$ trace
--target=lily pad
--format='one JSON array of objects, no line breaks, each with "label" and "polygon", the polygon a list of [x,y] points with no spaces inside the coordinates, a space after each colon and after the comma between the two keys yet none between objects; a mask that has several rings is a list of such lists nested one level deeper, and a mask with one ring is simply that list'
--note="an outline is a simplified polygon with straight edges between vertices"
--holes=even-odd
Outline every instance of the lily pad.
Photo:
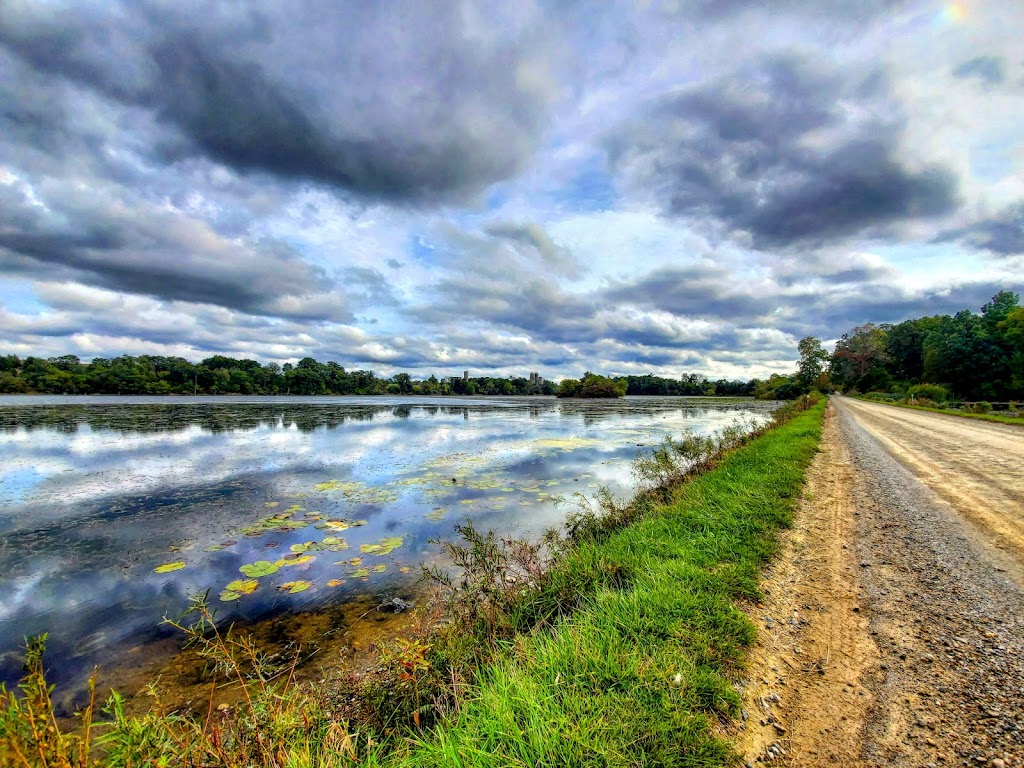
[{"label": "lily pad", "polygon": [[387,569],[387,564],[377,564],[379,565],[374,565],[371,569],[372,572],[377,573],[384,573]]},{"label": "lily pad", "polygon": [[269,575],[274,573],[279,569],[279,565],[269,561],[261,560],[253,563],[244,565],[239,568],[240,572],[247,576],[255,578]]},{"label": "lily pad", "polygon": [[360,568],[349,572],[349,575],[355,578],[364,578],[369,576],[370,572],[369,568]]},{"label": "lily pad", "polygon": [[298,556],[289,556],[275,561],[274,565],[280,567],[301,565],[307,563],[315,561],[315,556],[311,555],[302,555]]},{"label": "lily pad", "polygon": [[327,586],[334,588],[342,585],[347,582],[343,579],[332,579],[327,582]]},{"label": "lily pad", "polygon": [[165,563],[154,568],[154,573],[162,574],[176,571],[186,567],[186,563],[181,561],[176,561],[174,562]]},{"label": "lily pad", "polygon": [[290,548],[291,552],[296,553],[303,553],[311,551],[320,551],[326,548],[322,542],[308,541],[307,542],[299,543],[291,545]]},{"label": "lily pad", "polygon": [[404,539],[401,537],[387,537],[381,539],[377,544],[365,544],[360,546],[360,551],[366,554],[381,556],[387,555],[404,544]]},{"label": "lily pad", "polygon": [[230,583],[226,586],[226,590],[243,594],[252,594],[259,587],[259,582],[254,579],[248,579],[244,580],[236,580]]},{"label": "lily pad", "polygon": [[306,590],[313,586],[311,581],[297,580],[284,583],[278,586],[278,591],[287,592],[291,594],[295,594]]},{"label": "lily pad", "polygon": [[409,566],[402,566],[398,569],[402,574],[409,573],[411,569],[410,568]]},{"label": "lily pad", "polygon": [[221,601],[225,601],[226,602],[238,600],[241,596],[240,592],[229,590],[222,590],[219,596]]}]

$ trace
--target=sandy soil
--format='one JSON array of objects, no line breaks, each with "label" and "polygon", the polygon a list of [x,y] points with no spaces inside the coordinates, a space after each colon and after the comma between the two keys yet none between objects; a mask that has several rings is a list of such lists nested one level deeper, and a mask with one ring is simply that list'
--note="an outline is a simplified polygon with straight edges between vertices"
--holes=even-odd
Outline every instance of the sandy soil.
[{"label": "sandy soil", "polygon": [[745,688],[745,711],[736,739],[748,765],[771,761],[789,765],[1024,766],[1024,549],[1020,546],[1024,508],[1024,430],[837,398],[827,417],[822,449],[812,465],[795,527],[785,535],[784,553],[765,580],[766,602],[751,613],[763,631]]}]

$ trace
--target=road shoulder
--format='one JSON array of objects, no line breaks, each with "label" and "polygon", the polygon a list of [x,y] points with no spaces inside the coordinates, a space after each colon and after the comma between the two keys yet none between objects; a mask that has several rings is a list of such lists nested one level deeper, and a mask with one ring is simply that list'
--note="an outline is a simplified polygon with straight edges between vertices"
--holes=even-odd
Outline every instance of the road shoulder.
[{"label": "road shoulder", "polygon": [[809,469],[803,497],[792,529],[784,534],[781,553],[763,580],[764,601],[749,612],[759,629],[760,641],[752,654],[749,674],[744,687],[744,720],[737,735],[738,747],[747,764],[776,761],[807,766],[858,765],[865,725],[873,700],[870,683],[879,666],[879,650],[874,642],[864,606],[858,562],[854,544],[856,511],[853,493],[853,465],[839,431],[835,409],[828,408],[821,447]]}]

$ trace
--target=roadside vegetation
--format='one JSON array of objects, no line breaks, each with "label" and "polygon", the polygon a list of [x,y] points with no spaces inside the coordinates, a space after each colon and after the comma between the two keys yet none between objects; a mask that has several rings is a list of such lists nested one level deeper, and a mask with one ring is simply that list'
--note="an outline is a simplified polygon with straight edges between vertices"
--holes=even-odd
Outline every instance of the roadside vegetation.
[{"label": "roadside vegetation", "polygon": [[[872,392],[858,397],[860,399],[912,409],[939,413],[977,420],[1024,426],[1024,402],[1009,401],[1006,410],[995,412],[991,403],[984,401],[966,403],[949,400],[945,397],[934,398],[908,393],[908,394]],[[936,385],[926,385],[930,389],[934,389]]]},{"label": "roadside vegetation", "polygon": [[[203,599],[194,602],[192,623],[176,624],[205,659],[211,698],[199,712],[169,711],[162,706],[158,681],[150,687],[151,706],[147,715],[128,715],[122,697],[91,694],[75,731],[60,728],[43,669],[44,637],[28,643],[25,677],[19,691],[0,690],[0,766],[39,767],[187,765],[220,766],[604,765],[727,765],[733,758],[728,745],[713,734],[716,720],[736,715],[739,701],[733,685],[756,631],[736,603],[758,598],[758,568],[776,551],[775,531],[789,524],[807,466],[819,441],[824,404],[814,395],[778,410],[773,427],[751,434],[739,426],[713,438],[690,436],[668,440],[633,465],[639,491],[631,502],[622,505],[603,491],[594,504],[579,495],[563,529],[534,542],[497,538],[465,524],[459,540],[443,544],[457,568],[425,573],[435,585],[443,619],[425,621],[426,630],[383,647],[379,665],[368,673],[314,686],[294,683],[295,659],[267,657],[245,634],[217,626]],[[234,705],[218,705],[220,688],[230,682],[241,694]]]}]

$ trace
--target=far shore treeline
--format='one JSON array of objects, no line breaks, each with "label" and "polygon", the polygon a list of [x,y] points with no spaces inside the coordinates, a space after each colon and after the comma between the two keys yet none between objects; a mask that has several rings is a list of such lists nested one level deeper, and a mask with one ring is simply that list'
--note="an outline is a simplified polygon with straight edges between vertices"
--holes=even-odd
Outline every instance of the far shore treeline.
[{"label": "far shore treeline", "polygon": [[[537,377],[439,377],[435,375],[416,381],[406,372],[385,378],[366,370],[347,370],[336,362],[320,362],[308,356],[295,364],[260,363],[250,359],[236,359],[218,355],[193,363],[182,358],[144,355],[97,358],[85,363],[73,355],[47,358],[0,355],[0,393],[139,395],[429,395],[556,395],[560,385]],[[760,380],[710,380],[700,374],[687,374],[676,380],[650,375],[605,378],[586,372],[583,381],[612,381],[615,394],[646,395],[751,396],[769,394]],[[575,396],[595,396],[597,389],[593,387]]]}]

